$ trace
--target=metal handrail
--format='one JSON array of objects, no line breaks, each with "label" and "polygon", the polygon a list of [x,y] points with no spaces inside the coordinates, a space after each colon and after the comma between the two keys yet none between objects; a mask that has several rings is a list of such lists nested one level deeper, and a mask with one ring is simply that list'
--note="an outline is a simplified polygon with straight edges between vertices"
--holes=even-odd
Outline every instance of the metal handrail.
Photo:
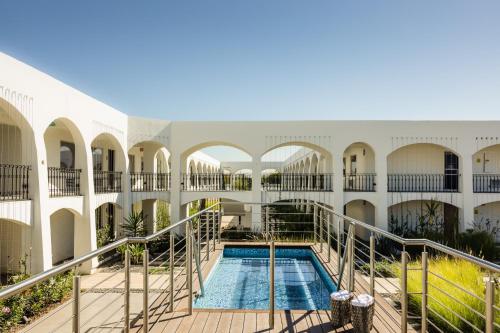
[{"label": "metal handrail", "polygon": [[131,243],[147,243],[171,231],[198,216],[214,208],[220,204],[218,203],[213,205],[170,226],[146,237],[126,237],[97,249],[79,257],[43,272],[40,273],[18,283],[9,286],[0,290],[0,300],[7,298],[25,290],[56,275],[63,273],[88,261],[100,255],[104,254],[121,246]]},{"label": "metal handrail", "polygon": [[[338,281],[336,290],[338,291],[340,290],[343,277],[346,263],[348,254],[349,252],[347,248],[346,249],[344,252],[340,266],[340,269],[338,277]],[[349,240],[352,234],[353,229],[352,228],[350,225],[346,238],[345,236],[346,242],[347,245],[347,240]],[[350,259],[353,260],[353,258]]]}]

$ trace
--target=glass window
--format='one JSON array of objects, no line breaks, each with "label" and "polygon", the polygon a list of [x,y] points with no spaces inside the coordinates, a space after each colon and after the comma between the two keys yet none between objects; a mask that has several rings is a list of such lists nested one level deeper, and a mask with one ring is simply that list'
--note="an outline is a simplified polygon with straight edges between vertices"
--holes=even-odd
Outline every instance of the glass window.
[{"label": "glass window", "polygon": [[75,165],[75,147],[74,143],[65,142],[61,141],[60,146],[60,168],[62,168],[73,169]]}]

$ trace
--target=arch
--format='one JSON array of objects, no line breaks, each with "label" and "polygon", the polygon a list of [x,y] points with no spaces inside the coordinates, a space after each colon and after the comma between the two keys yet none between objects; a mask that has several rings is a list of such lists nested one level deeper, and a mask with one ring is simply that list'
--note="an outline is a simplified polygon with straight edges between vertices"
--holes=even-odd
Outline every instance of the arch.
[{"label": "arch", "polygon": [[94,215],[95,213],[95,222],[97,242],[98,247],[106,245],[108,243],[124,236],[123,227],[123,210],[121,205],[117,203],[113,202],[105,202],[95,208]]},{"label": "arch", "polygon": [[202,142],[192,146],[184,151],[181,155],[182,159],[185,159],[192,154],[197,151],[206,148],[216,146],[225,146],[234,148],[239,150],[245,153],[251,158],[252,158],[252,154],[251,150],[244,147],[238,144],[233,143],[225,141],[205,141],[207,142]]},{"label": "arch", "polygon": [[[88,152],[82,134],[74,122],[68,118],[62,117],[56,119],[49,123],[44,132],[44,140],[46,151],[46,162],[49,178],[48,183],[50,196],[70,196],[86,194],[88,186],[87,158]],[[81,174],[70,170],[82,170]]]},{"label": "arch", "polygon": [[[375,206],[371,201],[355,199],[347,202],[344,206],[345,215],[370,225],[375,226]],[[364,240],[368,240],[370,236],[370,232],[363,228],[357,228],[356,232],[356,236]]]},{"label": "arch", "polygon": [[263,153],[260,154],[261,158],[266,154],[275,149],[288,146],[299,146],[308,148],[330,158],[331,158],[331,154],[330,153],[325,147],[305,141],[289,141],[291,142],[287,142],[278,144],[266,149]]},{"label": "arch", "polygon": [[484,147],[480,149],[476,150],[472,156],[473,170],[473,174],[496,174],[500,173],[500,144],[493,144]]},{"label": "arch", "polygon": [[32,265],[31,251],[30,251],[32,243],[30,227],[20,221],[4,218],[0,218],[0,282],[5,282],[6,275],[16,273],[23,272],[23,268],[21,264],[21,259],[26,260],[27,268],[27,273],[30,273],[29,269]]},{"label": "arch", "polygon": [[[143,161],[143,171],[148,173],[157,172],[159,167],[163,166],[163,170],[168,170],[168,158],[170,157],[170,153],[164,144],[157,141],[147,140],[138,142],[131,146],[128,151],[129,159],[130,160],[132,155],[136,165],[138,160]],[[130,169],[138,169],[131,166]]]},{"label": "arch", "polygon": [[[354,142],[347,146],[343,151],[343,157],[345,162],[344,169],[346,174],[366,174],[375,173],[375,151],[371,145],[365,142]],[[355,163],[355,170],[352,170],[352,163]],[[352,156],[355,156],[355,162],[351,161]]]},{"label": "arch", "polygon": [[474,224],[476,229],[483,230],[488,232],[493,233],[493,230],[497,230],[494,234],[496,242],[500,241],[500,234],[498,231],[500,227],[500,200],[497,199],[496,201],[491,201],[487,203],[483,203],[474,207]]},{"label": "arch", "polygon": [[319,163],[319,159],[316,153],[312,155],[311,162],[310,172],[313,173],[319,173],[319,169],[318,165]]},{"label": "arch", "polygon": [[95,136],[91,142],[91,148],[96,145],[102,144],[106,143],[116,150],[118,151],[119,165],[121,169],[121,171],[125,171],[125,152],[119,140],[112,134],[108,132],[104,132],[100,134],[96,136]]},{"label": "arch", "polygon": [[388,153],[387,156],[388,157],[394,153],[409,147],[412,146],[423,145],[436,146],[452,152],[461,158],[462,158],[462,155],[457,151],[455,149],[445,145],[427,142],[414,142],[416,143],[411,143],[395,148]]},{"label": "arch", "polygon": [[52,249],[52,264],[55,265],[73,258],[75,254],[76,232],[76,228],[75,224],[78,218],[82,218],[80,214],[74,210],[69,208],[62,208],[53,212],[50,216],[51,243]]}]

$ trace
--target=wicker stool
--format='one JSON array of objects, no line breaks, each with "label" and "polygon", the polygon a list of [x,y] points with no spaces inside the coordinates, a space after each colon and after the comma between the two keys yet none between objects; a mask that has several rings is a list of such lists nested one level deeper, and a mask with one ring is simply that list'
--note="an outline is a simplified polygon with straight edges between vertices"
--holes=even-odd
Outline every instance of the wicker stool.
[{"label": "wicker stool", "polygon": [[373,297],[367,294],[362,294],[352,299],[351,304],[352,324],[355,332],[360,333],[369,333],[371,330],[373,325],[374,307],[375,302]]},{"label": "wicker stool", "polygon": [[353,294],[347,291],[342,290],[335,292],[330,295],[331,304],[332,322],[333,327],[339,327],[347,325],[351,320],[351,301],[353,297]]}]

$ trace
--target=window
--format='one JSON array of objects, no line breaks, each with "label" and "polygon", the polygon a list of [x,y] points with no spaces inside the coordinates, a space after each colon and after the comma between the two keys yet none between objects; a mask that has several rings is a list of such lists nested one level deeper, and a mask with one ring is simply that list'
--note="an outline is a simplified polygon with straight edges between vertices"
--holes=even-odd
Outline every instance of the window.
[{"label": "window", "polygon": [[67,142],[61,141],[60,144],[60,168],[71,169],[75,168],[75,147],[74,143]]},{"label": "window", "polygon": [[102,169],[103,163],[102,165],[103,159],[103,152],[101,148],[94,148],[93,146],[92,150],[93,168],[95,170],[103,171],[102,170]]}]

